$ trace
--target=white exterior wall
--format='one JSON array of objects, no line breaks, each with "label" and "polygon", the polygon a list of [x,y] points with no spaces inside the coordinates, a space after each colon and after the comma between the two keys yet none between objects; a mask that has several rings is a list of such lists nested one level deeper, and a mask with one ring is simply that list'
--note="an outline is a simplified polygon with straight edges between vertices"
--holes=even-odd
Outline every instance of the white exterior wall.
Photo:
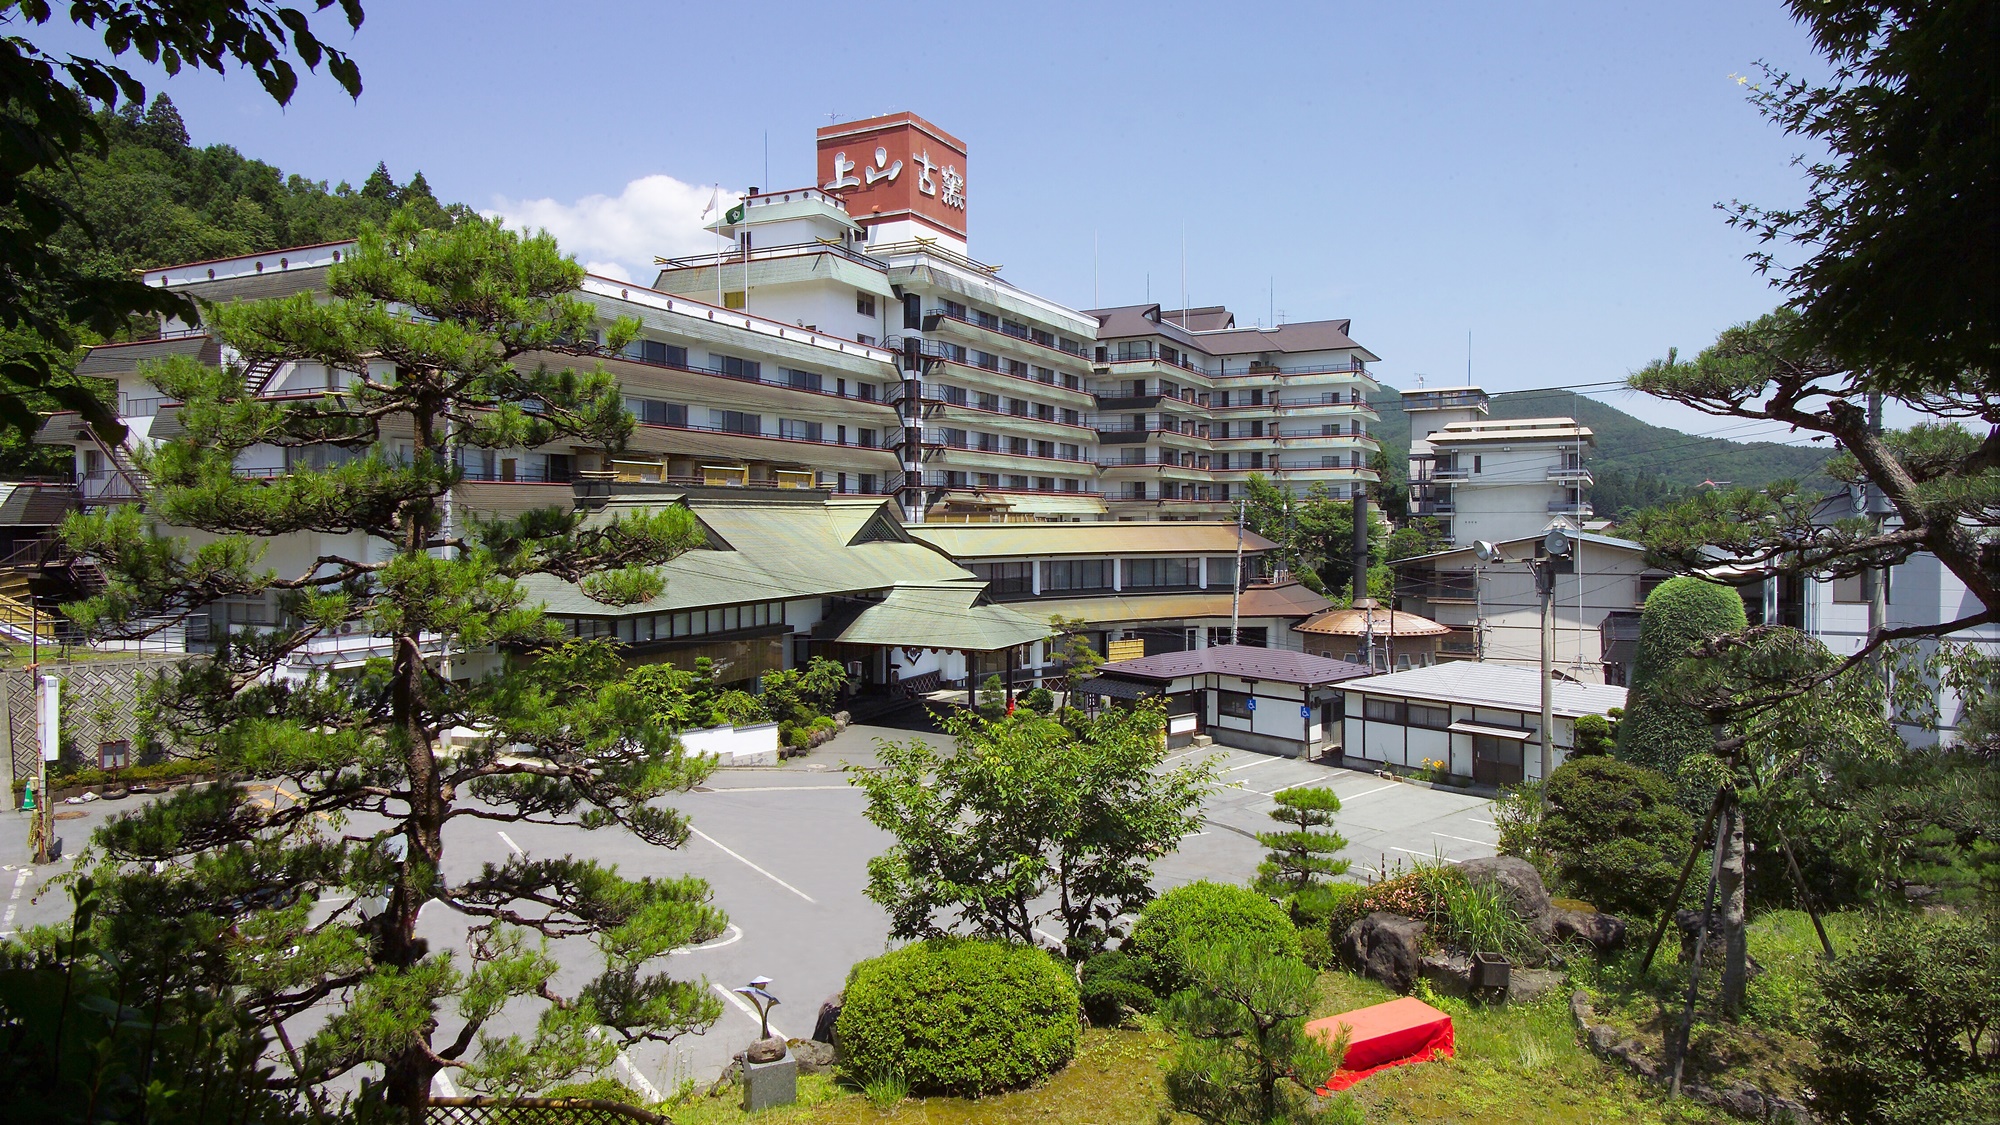
[{"label": "white exterior wall", "polygon": [[[1466,475],[1454,479],[1452,527],[1454,545],[1468,545],[1480,539],[1497,543],[1544,531],[1557,516],[1548,510],[1549,503],[1567,499],[1566,486],[1548,479],[1548,470],[1562,466],[1565,447],[1511,443],[1488,446],[1453,444],[1442,447],[1457,452],[1457,469]],[[1477,472],[1471,470],[1476,456],[1480,466]]]},{"label": "white exterior wall", "polygon": [[[1610,612],[1640,609],[1640,579],[1645,570],[1642,552],[1574,539],[1575,573],[1558,575],[1554,603],[1556,668],[1583,683],[1604,683],[1602,624]],[[1416,611],[1442,624],[1469,629],[1476,625],[1483,607],[1485,661],[1540,668],[1541,600],[1528,565],[1518,562],[1479,567],[1480,598],[1478,602],[1442,601],[1425,603]],[[1439,561],[1435,568],[1441,573],[1470,571],[1473,561],[1469,552]]]},{"label": "white exterior wall", "polygon": [[[1347,757],[1421,771],[1425,759],[1445,761],[1450,775],[1470,779],[1473,775],[1473,738],[1471,734],[1365,719],[1365,694],[1350,691],[1346,697],[1342,753]],[[1449,704],[1453,723],[1472,721],[1497,726],[1540,731],[1540,714],[1502,708]],[[1561,766],[1573,744],[1573,720],[1559,715],[1555,718],[1554,765]],[[1539,780],[1541,748],[1538,735],[1522,743],[1524,780]],[[1429,700],[1405,701],[1440,708],[1447,704]]]}]

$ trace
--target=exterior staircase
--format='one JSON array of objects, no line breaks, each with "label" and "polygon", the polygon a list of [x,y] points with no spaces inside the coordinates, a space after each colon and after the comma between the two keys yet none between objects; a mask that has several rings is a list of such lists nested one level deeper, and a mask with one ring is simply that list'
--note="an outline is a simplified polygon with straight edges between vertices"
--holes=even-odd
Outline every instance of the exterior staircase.
[{"label": "exterior staircase", "polygon": [[26,568],[10,567],[0,571],[0,635],[24,643],[32,640],[51,645],[58,643],[58,619],[35,606],[31,589],[31,580],[36,571]]}]

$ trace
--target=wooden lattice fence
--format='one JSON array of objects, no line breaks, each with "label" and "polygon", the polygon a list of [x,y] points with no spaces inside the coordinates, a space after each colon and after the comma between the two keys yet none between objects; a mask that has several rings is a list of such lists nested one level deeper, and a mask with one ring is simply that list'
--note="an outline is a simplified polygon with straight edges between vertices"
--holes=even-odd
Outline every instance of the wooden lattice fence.
[{"label": "wooden lattice fence", "polygon": [[429,1102],[424,1125],[674,1125],[669,1118],[632,1106],[610,1101],[587,1099],[456,1097],[452,1098],[432,1097]]}]

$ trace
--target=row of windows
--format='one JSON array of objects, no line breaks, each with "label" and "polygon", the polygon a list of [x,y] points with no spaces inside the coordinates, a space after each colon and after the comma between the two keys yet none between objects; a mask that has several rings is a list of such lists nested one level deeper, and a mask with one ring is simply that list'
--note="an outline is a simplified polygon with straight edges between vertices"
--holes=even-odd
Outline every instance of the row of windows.
[{"label": "row of windows", "polygon": [[1368,697],[1364,705],[1364,714],[1366,719],[1428,729],[1446,730],[1452,723],[1451,710],[1447,707],[1437,707],[1397,700]]},{"label": "row of windows", "polygon": [[572,635],[582,638],[614,638],[627,644],[701,636],[783,624],[782,602],[765,602],[753,604],[616,619],[576,618],[567,623]]},{"label": "row of windows", "polygon": [[[636,339],[627,347],[626,356],[645,362],[689,369],[688,348],[654,340]],[[710,371],[729,377],[750,381],[763,381],[761,362],[714,352],[710,357]],[[780,368],[776,384],[823,393],[828,390],[828,378],[820,373],[790,368]],[[857,381],[853,383],[853,396],[868,402],[876,398],[876,389],[874,383]],[[835,380],[835,394],[848,395],[849,380]]]},{"label": "row of windows", "polygon": [[[828,429],[833,430],[835,444],[855,444],[865,448],[876,448],[877,432],[872,429],[851,429],[843,425],[829,427],[819,422],[779,417],[777,421],[777,436],[788,439],[818,442],[828,441]],[[684,427],[691,426],[689,408],[684,405],[648,398],[626,397],[623,405],[644,424]],[[709,408],[704,414],[695,414],[695,418],[705,418],[701,425],[721,432],[754,436],[763,436],[763,415],[756,413]]]},{"label": "row of windows", "polygon": [[[1128,559],[1115,563],[1123,569],[1122,589],[1196,587],[1201,584],[1201,559],[1169,557]],[[1111,589],[1114,559],[1085,560],[1049,560],[1041,562],[1044,593]],[[989,583],[989,591],[996,595],[1032,594],[1034,587],[1034,561],[969,564],[968,569]],[[1209,586],[1228,587],[1234,579],[1236,564],[1232,557],[1221,557],[1208,559]]]}]

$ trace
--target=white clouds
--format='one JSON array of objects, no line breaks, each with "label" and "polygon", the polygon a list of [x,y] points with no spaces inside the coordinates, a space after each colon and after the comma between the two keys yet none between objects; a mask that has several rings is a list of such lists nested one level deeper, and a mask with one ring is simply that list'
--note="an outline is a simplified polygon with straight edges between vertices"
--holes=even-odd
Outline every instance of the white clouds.
[{"label": "white clouds", "polygon": [[[711,185],[688,184],[661,173],[630,181],[618,195],[592,195],[568,204],[550,198],[513,200],[498,197],[485,214],[503,219],[510,228],[546,229],[555,236],[564,252],[577,258],[590,272],[645,284],[654,278],[653,258],[693,255],[715,250],[716,236],[701,228],[717,216],[701,217],[717,190]],[[723,188],[718,208],[732,205],[739,193]]]}]

